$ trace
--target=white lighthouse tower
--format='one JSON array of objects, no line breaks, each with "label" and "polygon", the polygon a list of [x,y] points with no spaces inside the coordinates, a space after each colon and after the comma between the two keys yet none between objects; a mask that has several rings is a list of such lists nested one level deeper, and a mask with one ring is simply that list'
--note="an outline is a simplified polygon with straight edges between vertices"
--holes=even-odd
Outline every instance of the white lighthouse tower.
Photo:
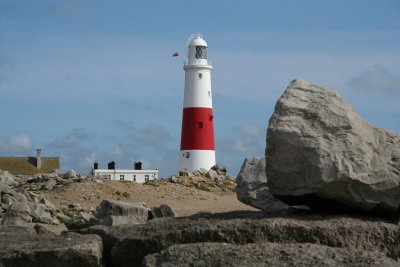
[{"label": "white lighthouse tower", "polygon": [[207,58],[207,44],[201,36],[196,35],[188,42],[188,58],[184,64],[185,80],[183,112],[180,154],[180,169],[197,170],[201,168],[209,169],[215,165],[215,154],[214,135],[212,102],[211,81],[211,73],[212,67]]}]

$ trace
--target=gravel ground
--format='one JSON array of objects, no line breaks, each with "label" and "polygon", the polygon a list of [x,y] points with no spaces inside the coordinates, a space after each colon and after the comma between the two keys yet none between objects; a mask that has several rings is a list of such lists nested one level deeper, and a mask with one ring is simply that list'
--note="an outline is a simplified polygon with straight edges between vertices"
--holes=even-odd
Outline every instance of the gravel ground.
[{"label": "gravel ground", "polygon": [[213,213],[226,212],[237,210],[244,210],[255,211],[256,209],[242,203],[237,200],[236,193],[228,190],[223,190],[212,192],[197,189],[179,184],[162,181],[152,184],[140,184],[132,182],[108,181],[97,182],[91,181],[76,183],[46,192],[42,192],[43,196],[58,206],[64,203],[76,203],[87,209],[91,207],[95,208],[103,199],[111,199],[126,202],[140,202],[149,207],[158,206],[162,204],[166,204],[172,207],[178,216],[187,216],[202,212],[209,212]]}]

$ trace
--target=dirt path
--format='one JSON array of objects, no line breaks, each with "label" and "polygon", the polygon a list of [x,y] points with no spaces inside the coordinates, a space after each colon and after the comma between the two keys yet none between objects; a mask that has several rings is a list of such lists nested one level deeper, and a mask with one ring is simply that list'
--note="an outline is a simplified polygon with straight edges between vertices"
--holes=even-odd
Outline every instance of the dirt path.
[{"label": "dirt path", "polygon": [[43,192],[43,195],[57,206],[70,203],[77,203],[87,209],[91,207],[95,208],[103,199],[112,199],[127,202],[143,202],[149,207],[158,206],[165,203],[174,209],[178,216],[186,216],[195,214],[199,212],[210,212],[214,213],[231,211],[236,210],[257,210],[252,207],[245,205],[237,200],[235,192],[228,191],[220,192],[209,192],[178,184],[167,182],[161,182],[155,185],[147,184],[139,184],[130,182],[110,181],[105,181],[101,183],[90,181],[87,182],[74,183],[66,187],[47,192]]}]

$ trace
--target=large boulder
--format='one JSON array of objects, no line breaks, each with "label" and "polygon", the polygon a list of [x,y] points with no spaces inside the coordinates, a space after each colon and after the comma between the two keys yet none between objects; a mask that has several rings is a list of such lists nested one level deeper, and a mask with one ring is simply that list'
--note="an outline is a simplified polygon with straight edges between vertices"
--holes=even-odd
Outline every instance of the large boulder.
[{"label": "large boulder", "polygon": [[52,234],[47,231],[43,231],[39,228],[12,226],[0,226],[0,266],[42,266],[63,266],[67,267],[84,266],[102,266],[102,241],[100,237],[96,235],[81,235],[74,233],[67,233],[60,235]]},{"label": "large boulder", "polygon": [[335,248],[327,246],[312,244],[285,244],[262,242],[261,243],[240,245],[225,243],[205,243],[174,245],[159,253],[151,254],[144,258],[142,265],[147,267],[168,266],[235,266],[240,267],[245,266],[249,267],[266,266],[346,266],[399,266],[398,262],[385,256],[383,253],[374,251],[365,251],[361,249],[355,249],[353,252],[343,248]]},{"label": "large boulder", "polygon": [[[102,237],[104,249],[104,261],[111,266],[139,266],[142,260],[146,255],[159,252],[175,244],[181,244],[211,242],[239,244],[266,242],[280,243],[284,244],[291,243],[314,244],[346,249],[351,252],[357,253],[361,250],[368,251],[378,251],[395,260],[400,256],[400,231],[396,224],[377,219],[372,220],[344,217],[309,215],[294,215],[284,217],[270,216],[259,219],[205,219],[201,218],[197,220],[187,219],[160,218],[141,225],[124,225],[113,227],[100,225],[77,230],[80,234],[97,234]],[[281,253],[288,253],[283,244]],[[376,257],[371,254],[370,261]],[[207,265],[194,265],[192,266],[207,266]],[[172,264],[167,266],[177,266]]]},{"label": "large boulder", "polygon": [[264,210],[268,212],[273,212],[287,209],[290,207],[274,197],[269,190],[267,183],[267,177],[265,173],[265,158],[250,157],[245,159],[243,163],[239,173],[236,179],[237,186],[236,187],[236,192],[238,200],[248,205]]},{"label": "large boulder", "polygon": [[103,200],[100,204],[96,209],[95,217],[102,220],[102,224],[110,226],[129,224],[129,225],[146,223],[149,217],[150,209],[144,206],[140,203],[128,203],[111,200]]},{"label": "large boulder", "polygon": [[275,110],[270,120],[267,134],[266,163],[266,171],[269,189],[274,196],[291,205],[305,204],[313,208],[328,209],[348,208],[381,213],[396,213],[400,206],[400,134],[373,127],[357,115],[353,108],[347,103],[334,91],[307,82],[303,80],[293,80],[275,106]]},{"label": "large boulder", "polygon": [[165,204],[162,204],[158,207],[153,207],[150,209],[151,217],[154,218],[175,217],[176,217],[176,214],[174,210],[170,206]]}]

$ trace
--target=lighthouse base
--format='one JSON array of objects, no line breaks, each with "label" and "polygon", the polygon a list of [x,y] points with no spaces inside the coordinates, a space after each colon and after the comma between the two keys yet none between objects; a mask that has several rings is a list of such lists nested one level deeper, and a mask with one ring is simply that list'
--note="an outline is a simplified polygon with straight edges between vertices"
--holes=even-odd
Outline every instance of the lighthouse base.
[{"label": "lighthouse base", "polygon": [[180,169],[197,170],[203,168],[207,170],[211,169],[210,168],[216,164],[215,159],[215,151],[213,150],[181,150],[180,153],[181,153],[180,158]]}]

